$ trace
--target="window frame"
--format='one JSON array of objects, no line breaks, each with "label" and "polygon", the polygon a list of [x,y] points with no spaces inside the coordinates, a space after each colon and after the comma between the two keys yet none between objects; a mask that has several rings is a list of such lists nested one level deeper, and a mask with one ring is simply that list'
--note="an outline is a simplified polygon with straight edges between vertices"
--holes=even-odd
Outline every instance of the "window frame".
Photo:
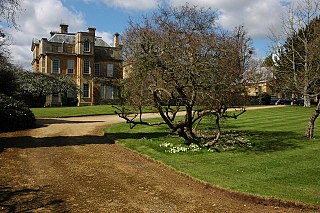
[{"label": "window frame", "polygon": [[117,86],[109,84],[101,84],[100,95],[101,98],[103,99],[112,100],[119,99],[119,88]]},{"label": "window frame", "polygon": [[84,42],[83,47],[83,51],[86,52],[91,52],[90,49],[91,47],[89,46],[91,46],[89,41],[87,40],[85,41]]},{"label": "window frame", "polygon": [[[60,65],[61,67],[60,63],[60,59],[53,59],[52,62],[52,68],[51,73],[54,74],[60,74],[60,68],[61,70]],[[54,62],[58,62],[57,65],[58,65],[56,68],[56,63]],[[57,70],[54,69],[57,68]]]},{"label": "window frame", "polygon": [[107,99],[113,99],[113,86],[111,85],[106,85],[105,90],[106,88],[105,97]]},{"label": "window frame", "polygon": [[75,98],[76,96],[76,92],[74,90],[70,89],[68,89],[66,93],[66,97],[69,98]]},{"label": "window frame", "polygon": [[90,60],[86,59],[84,59],[83,64],[83,74],[86,75],[90,75]]},{"label": "window frame", "polygon": [[[67,62],[67,74],[74,74],[74,66],[75,62],[74,64],[75,61],[72,59],[68,59]],[[72,66],[70,66],[71,64],[72,61]],[[72,73],[71,71],[72,69]]]},{"label": "window frame", "polygon": [[[85,98],[90,98],[90,84],[88,83],[83,83],[82,88],[82,97]],[[87,88],[84,87],[87,86]]]},{"label": "window frame", "polygon": [[101,67],[100,63],[95,63],[94,66],[94,76],[101,76]]},{"label": "window frame", "polygon": [[107,64],[107,77],[114,77],[114,64]]}]

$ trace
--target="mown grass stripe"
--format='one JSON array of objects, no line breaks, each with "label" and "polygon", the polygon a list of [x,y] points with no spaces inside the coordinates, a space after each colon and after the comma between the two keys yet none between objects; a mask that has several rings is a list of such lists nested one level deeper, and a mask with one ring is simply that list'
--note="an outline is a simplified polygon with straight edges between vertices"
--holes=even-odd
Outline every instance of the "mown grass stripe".
[{"label": "mown grass stripe", "polygon": [[[181,139],[175,137],[167,136],[168,131],[163,127],[142,127],[138,126],[132,130],[125,124],[119,124],[108,127],[106,130],[107,135],[113,137],[117,142],[129,147],[174,167],[195,177],[221,187],[270,197],[274,197],[304,202],[316,203],[320,203],[320,157],[319,153],[320,147],[320,139],[319,123],[317,122],[315,132],[316,139],[309,140],[304,138],[303,135],[308,121],[315,108],[291,107],[253,110],[248,111],[236,120],[232,119],[222,121],[222,127],[226,129],[240,129],[246,131],[250,140],[253,145],[252,149],[229,151],[214,153],[203,151],[195,153],[186,153],[170,154],[165,152],[159,145],[164,142],[170,142],[176,144],[181,143]],[[204,126],[209,125],[212,121],[208,120],[203,123]],[[120,136],[125,133],[127,137]]]}]

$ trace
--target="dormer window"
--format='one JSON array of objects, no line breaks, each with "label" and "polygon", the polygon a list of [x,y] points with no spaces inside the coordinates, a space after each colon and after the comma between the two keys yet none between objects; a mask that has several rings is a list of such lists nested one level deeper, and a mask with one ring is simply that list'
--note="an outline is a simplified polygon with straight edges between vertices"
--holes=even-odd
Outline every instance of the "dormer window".
[{"label": "dormer window", "polygon": [[84,52],[90,52],[90,42],[88,41],[84,41]]}]

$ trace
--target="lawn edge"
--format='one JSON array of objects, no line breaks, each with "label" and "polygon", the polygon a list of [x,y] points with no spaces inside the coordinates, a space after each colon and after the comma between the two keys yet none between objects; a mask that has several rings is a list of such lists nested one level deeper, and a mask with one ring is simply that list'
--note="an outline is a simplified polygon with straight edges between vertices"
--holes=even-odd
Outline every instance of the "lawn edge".
[{"label": "lawn edge", "polygon": [[194,177],[169,165],[162,162],[145,154],[138,152],[137,150],[131,149],[122,144],[115,141],[115,144],[119,145],[128,150],[137,154],[141,157],[151,162],[156,163],[160,165],[168,168],[179,174],[192,180],[198,183],[202,184],[205,189],[210,189],[219,191],[226,194],[232,198],[235,198],[239,200],[248,201],[255,204],[261,204],[267,206],[282,208],[292,208],[300,210],[316,211],[320,211],[320,205],[315,204],[283,199],[282,198],[268,197],[237,191],[234,191],[216,186],[210,183]]}]

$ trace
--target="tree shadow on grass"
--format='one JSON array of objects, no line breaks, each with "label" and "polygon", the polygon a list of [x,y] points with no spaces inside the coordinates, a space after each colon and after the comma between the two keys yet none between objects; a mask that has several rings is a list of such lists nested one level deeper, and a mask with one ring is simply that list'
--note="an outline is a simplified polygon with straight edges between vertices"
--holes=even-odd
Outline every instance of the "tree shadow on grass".
[{"label": "tree shadow on grass", "polygon": [[141,132],[137,133],[105,133],[105,135],[103,135],[113,141],[115,141],[121,139],[140,139],[144,138],[148,139],[152,139],[164,137],[168,135],[168,132],[164,132],[166,131],[162,132],[153,132],[145,133]]},{"label": "tree shadow on grass", "polygon": [[53,147],[72,146],[81,146],[93,144],[113,144],[114,142],[115,141],[109,139],[109,138],[102,136],[60,136],[54,137],[36,138],[28,136],[24,136],[20,137],[0,137],[0,154],[4,149],[9,148],[19,148],[23,149],[28,148]]},{"label": "tree shadow on grass", "polygon": [[[303,136],[299,134],[292,132],[286,131],[288,132],[266,131],[239,131],[245,133],[245,134],[252,146],[243,146],[236,149],[236,150],[241,152],[245,151],[262,152],[272,152],[288,150],[293,149],[299,149],[305,146],[305,140]],[[150,139],[155,139],[165,137],[171,133],[165,132],[134,133],[105,133],[105,136],[109,138],[113,141],[124,139],[139,139],[143,138]]]},{"label": "tree shadow on grass", "polygon": [[6,133],[24,131],[28,131],[32,129],[43,128],[41,127],[46,127],[52,124],[80,124],[89,123],[87,124],[95,123],[99,123],[106,122],[102,120],[98,121],[80,121],[72,120],[54,119],[37,119],[35,125],[31,127],[19,129],[5,130],[5,131],[0,129],[0,133]]},{"label": "tree shadow on grass", "polygon": [[282,151],[292,149],[299,149],[303,147],[305,138],[301,135],[294,132],[290,132],[266,131],[245,131],[249,138],[253,146],[249,149],[252,151],[261,152],[269,152]]},{"label": "tree shadow on grass", "polygon": [[[114,144],[116,140],[125,139],[156,139],[165,137],[169,134],[167,131],[151,132],[143,133],[145,132],[125,133],[122,132],[118,133],[107,133],[103,136],[63,136],[39,138],[29,137],[31,136],[7,137],[0,137],[0,153],[8,148],[19,148],[23,149],[28,148],[54,147],[73,146],[83,146],[93,144]],[[252,147],[246,146],[235,150],[238,151],[244,151],[267,152],[281,151],[291,149],[298,149],[303,147],[306,143],[303,136],[294,132],[266,131],[243,131],[250,140]]]},{"label": "tree shadow on grass", "polygon": [[57,119],[37,119],[36,122],[36,127],[40,127],[47,126],[50,124],[69,124],[86,123],[95,123],[106,122],[102,120],[98,121],[94,120],[95,121],[84,121],[86,120],[82,121],[71,120]]},{"label": "tree shadow on grass", "polygon": [[63,200],[55,197],[44,187],[42,188],[14,188],[0,185],[0,211],[5,213],[14,212],[69,212]]}]

